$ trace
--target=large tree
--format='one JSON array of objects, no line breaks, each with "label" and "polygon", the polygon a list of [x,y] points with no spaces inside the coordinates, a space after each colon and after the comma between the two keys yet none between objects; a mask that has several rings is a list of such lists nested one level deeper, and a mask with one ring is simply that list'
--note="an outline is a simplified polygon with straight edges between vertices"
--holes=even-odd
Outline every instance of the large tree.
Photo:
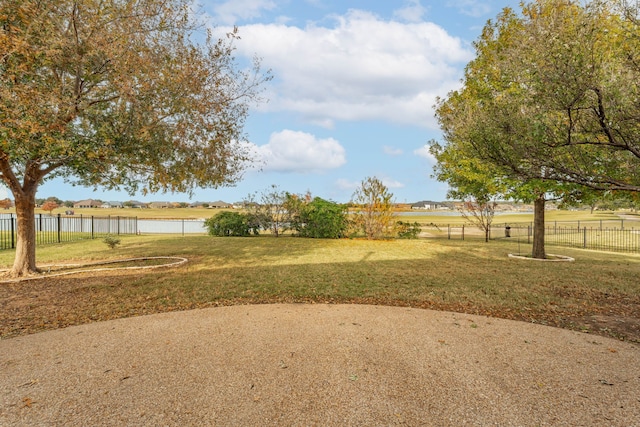
[{"label": "large tree", "polygon": [[575,183],[601,190],[640,191],[640,74],[637,65],[640,28],[614,11],[613,2],[591,2],[583,6],[580,2],[568,0],[540,0],[524,6],[520,17],[507,9],[493,22],[486,26],[480,39],[476,44],[477,58],[468,65],[465,83],[476,94],[472,114],[480,113],[485,124],[472,143],[475,150],[484,158],[502,166],[522,178]]},{"label": "large tree", "polygon": [[[458,127],[455,132],[447,133],[447,140],[445,144],[441,144],[436,141],[431,141],[430,150],[438,162],[434,167],[434,175],[439,181],[447,182],[449,186],[448,197],[454,199],[475,202],[477,206],[472,206],[477,213],[469,218],[485,232],[485,239],[488,239],[489,231],[493,217],[485,208],[490,207],[495,199],[511,199],[534,204],[534,221],[532,257],[542,259],[546,258],[545,241],[545,219],[544,214],[546,202],[550,199],[573,200],[580,194],[576,185],[565,183],[561,184],[537,179],[520,179],[498,165],[478,158],[468,140],[469,136]],[[443,103],[443,108],[438,110],[438,117],[442,120],[449,120],[456,116],[451,111],[445,108]],[[451,100],[446,105],[451,107]]]},{"label": "large tree", "polygon": [[[583,187],[599,190],[640,191],[640,105],[638,56],[640,31],[633,11],[614,1],[598,1],[585,4],[572,0],[540,0],[524,5],[520,16],[507,8],[494,21],[487,24],[475,46],[477,56],[466,68],[462,88],[438,102],[437,115],[444,133],[443,147],[453,152],[459,152],[491,172],[491,176],[500,182],[511,181],[522,195],[522,188],[533,197],[539,220],[543,222],[544,202],[549,193],[575,197]],[[534,245],[534,257],[544,257],[544,251]]]},{"label": "large tree", "polygon": [[245,148],[243,128],[249,105],[257,98],[259,86],[268,76],[260,72],[256,63],[248,70],[242,70],[233,57],[233,41],[237,36],[235,31],[220,40],[214,39],[197,20],[188,0],[4,0],[0,4],[0,178],[14,195],[18,220],[18,235],[15,261],[10,274],[18,276],[36,272],[34,207],[37,188],[46,178],[63,177],[76,183],[109,189],[122,188],[130,192],[190,191],[196,186],[218,186],[233,183],[238,179],[250,155]]}]

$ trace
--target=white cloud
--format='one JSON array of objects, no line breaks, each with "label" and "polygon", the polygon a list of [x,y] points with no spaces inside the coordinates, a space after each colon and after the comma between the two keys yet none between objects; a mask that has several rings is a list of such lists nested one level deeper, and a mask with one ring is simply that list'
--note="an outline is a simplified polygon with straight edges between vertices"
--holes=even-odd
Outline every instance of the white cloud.
[{"label": "white cloud", "polygon": [[335,183],[336,187],[340,190],[345,191],[354,191],[361,186],[361,182],[357,181],[350,181],[346,179],[338,179]]},{"label": "white cloud", "polygon": [[260,17],[263,10],[273,10],[276,6],[275,2],[271,0],[230,0],[211,6],[214,13],[214,19],[217,24],[226,25],[234,25],[239,19],[246,20]]},{"label": "white cloud", "polygon": [[289,130],[272,133],[268,144],[254,147],[252,151],[257,155],[256,163],[262,165],[262,170],[267,171],[307,173],[315,173],[330,169],[338,168],[346,163],[346,157],[345,150],[338,141],[332,138],[320,139],[309,133]]},{"label": "white cloud", "polygon": [[383,148],[384,153],[391,156],[398,156],[403,154],[403,150],[395,147],[385,145]]},{"label": "white cloud", "polygon": [[[460,39],[451,36],[441,27],[430,22],[408,23],[383,20],[368,12],[352,10],[345,15],[333,17],[333,26],[308,25],[302,28],[280,24],[258,24],[240,27],[241,39],[237,43],[238,53],[247,57],[260,56],[264,67],[272,70],[275,77],[265,95],[271,101],[260,108],[272,111],[295,112],[309,122],[331,128],[336,121],[378,120],[437,128],[432,109],[436,96],[444,96],[451,90],[458,87],[463,67],[472,57],[472,52],[466,49]],[[218,28],[214,30],[225,32],[228,28]]]},{"label": "white cloud", "polygon": [[423,15],[427,13],[427,9],[421,5],[420,0],[409,0],[404,8],[399,9],[394,11],[394,17],[407,22],[421,22]]},{"label": "white cloud", "polygon": [[430,153],[428,145],[425,145],[413,151],[416,156],[424,158],[433,163],[437,162],[434,156]]},{"label": "white cloud", "polygon": [[400,188],[406,187],[404,186],[406,185],[401,182],[388,177],[383,177],[381,180],[384,186],[385,186],[389,189]]},{"label": "white cloud", "polygon": [[469,16],[477,18],[486,15],[491,12],[491,6],[482,0],[454,0],[446,2],[447,6],[456,8],[462,13]]}]

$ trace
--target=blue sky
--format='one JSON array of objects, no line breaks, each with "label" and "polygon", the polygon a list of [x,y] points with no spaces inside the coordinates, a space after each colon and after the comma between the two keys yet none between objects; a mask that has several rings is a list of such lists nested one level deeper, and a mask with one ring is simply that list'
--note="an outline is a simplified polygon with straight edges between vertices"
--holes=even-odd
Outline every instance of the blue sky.
[{"label": "blue sky", "polygon": [[433,163],[425,148],[428,140],[441,138],[432,107],[437,96],[443,96],[459,86],[464,67],[473,57],[472,42],[477,39],[484,24],[507,6],[518,9],[518,0],[383,0],[201,0],[202,9],[215,34],[224,34],[235,25],[239,27],[241,39],[236,43],[238,60],[262,57],[262,68],[271,70],[274,78],[265,88],[264,96],[270,101],[253,107],[245,129],[262,165],[261,169],[249,169],[236,187],[213,189],[196,189],[192,197],[182,194],[129,195],[124,192],[107,192],[69,185],[57,180],[42,184],[37,197],[57,196],[64,200],[94,198],[106,200],[185,201],[238,201],[275,183],[282,190],[297,193],[311,191],[313,195],[340,202],[348,201],[361,181],[370,175],[381,179],[399,202],[446,199],[447,186],[431,178]]}]

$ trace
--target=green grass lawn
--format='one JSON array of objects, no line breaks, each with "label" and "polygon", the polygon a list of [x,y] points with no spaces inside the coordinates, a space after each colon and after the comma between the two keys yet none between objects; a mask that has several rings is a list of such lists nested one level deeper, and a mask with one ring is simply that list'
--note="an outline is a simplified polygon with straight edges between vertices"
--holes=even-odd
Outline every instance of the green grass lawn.
[{"label": "green grass lawn", "polygon": [[[100,240],[42,246],[38,248],[38,264],[102,260],[143,256],[183,256],[191,261],[183,267],[143,271],[105,272],[0,285],[0,336],[7,337],[80,323],[168,311],[220,305],[281,302],[354,303],[397,305],[448,310],[530,321],[611,335],[634,341],[640,340],[640,331],[614,329],[593,323],[595,317],[603,316],[624,318],[634,322],[640,319],[640,256],[615,254],[549,247],[549,252],[576,257],[573,263],[540,262],[507,258],[508,253],[518,251],[518,243],[511,241],[493,241],[487,244],[476,240],[459,241],[434,239],[379,241],[353,240],[322,240],[287,237],[217,238],[206,236],[122,236],[122,245],[112,251]],[[0,265],[9,266],[13,258],[13,251],[1,251]]]}]

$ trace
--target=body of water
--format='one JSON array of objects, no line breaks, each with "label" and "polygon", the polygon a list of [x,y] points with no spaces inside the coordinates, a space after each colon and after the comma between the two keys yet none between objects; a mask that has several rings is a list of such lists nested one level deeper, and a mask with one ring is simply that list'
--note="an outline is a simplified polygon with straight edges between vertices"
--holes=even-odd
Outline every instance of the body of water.
[{"label": "body of water", "polygon": [[[398,213],[398,216],[461,216],[461,213],[457,211],[412,211],[410,212],[402,212]],[[533,214],[533,211],[519,211],[517,212],[496,212],[495,214],[496,216],[503,215],[518,215],[520,214],[525,215],[529,215]]]},{"label": "body of water", "polygon": [[153,219],[139,219],[137,222],[139,232],[143,234],[200,234],[207,233],[207,230],[204,225],[205,219],[179,219],[175,220]]}]

